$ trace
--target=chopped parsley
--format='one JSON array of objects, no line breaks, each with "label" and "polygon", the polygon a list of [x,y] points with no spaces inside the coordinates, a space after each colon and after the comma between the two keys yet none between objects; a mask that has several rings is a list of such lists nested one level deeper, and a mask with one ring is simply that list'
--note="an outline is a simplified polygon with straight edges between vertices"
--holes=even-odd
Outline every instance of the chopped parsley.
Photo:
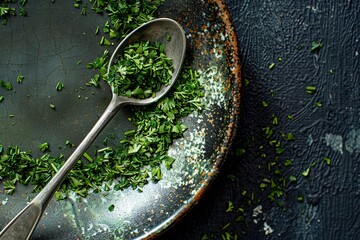
[{"label": "chopped parsley", "polygon": [[17,77],[16,81],[18,82],[16,83],[22,83],[24,79],[24,76],[19,74]]},{"label": "chopped parsley", "polygon": [[164,50],[165,46],[159,42],[153,43],[147,41],[145,42],[138,42],[125,47],[123,55],[119,58],[111,65],[109,74],[105,79],[113,88],[114,92],[118,95],[122,95],[127,97],[143,99],[148,97],[155,96],[156,92],[160,90],[162,85],[167,85],[171,78],[173,69],[172,64],[172,60],[165,55]]},{"label": "chopped parsley", "polygon": [[64,87],[64,86],[63,82],[61,82],[59,81],[56,86],[56,90],[59,91],[61,91]]},{"label": "chopped parsley", "polygon": [[0,87],[4,88],[5,90],[10,91],[14,88],[13,87],[11,83],[12,82],[6,82],[2,80],[0,80]]},{"label": "chopped parsley", "polygon": [[322,48],[323,48],[324,44],[322,42],[318,41],[314,41],[311,43],[311,47],[310,50],[313,54],[314,53],[318,51]]},{"label": "chopped parsley", "polygon": [[42,152],[45,152],[49,150],[50,148],[50,144],[46,142],[42,143],[38,145],[38,149]]},{"label": "chopped parsley", "polygon": [[[199,74],[189,67],[185,66],[174,86],[166,97],[157,102],[145,107],[130,107],[133,116],[129,120],[134,125],[134,129],[126,133],[124,139],[112,139],[118,144],[109,144],[104,139],[104,146],[91,155],[84,153],[83,158],[77,162],[55,194],[57,200],[66,199],[71,191],[84,198],[91,192],[97,193],[101,191],[119,190],[131,188],[141,191],[142,187],[150,181],[157,182],[163,178],[162,167],[170,169],[175,160],[166,153],[174,140],[182,137],[187,128],[181,119],[195,111],[201,111],[204,107],[203,101],[204,93],[199,82]],[[133,97],[144,97],[153,96],[161,84],[166,85],[172,74],[172,61],[164,55],[164,46],[158,43],[141,42],[128,47],[124,61],[133,61],[117,67],[125,66],[119,73],[113,71],[109,76],[105,76],[109,59],[108,50],[104,50],[105,54],[86,66],[90,68],[97,69],[98,73],[86,84],[98,87],[101,80],[115,81],[115,76],[123,75],[130,78],[130,74],[138,73],[135,84],[131,83],[121,87],[115,84],[117,91]],[[42,152],[42,156],[33,156],[31,152],[22,150],[17,146],[0,147],[0,174],[5,193],[13,194],[17,184],[31,184],[35,192],[40,191],[64,163],[65,159],[64,155],[53,156],[50,152],[50,143],[45,142],[38,145],[38,149]],[[96,33],[102,30],[107,36],[101,37],[101,43],[106,46],[119,41],[135,28],[148,21],[154,19],[156,10],[163,0],[149,0],[129,2],[124,0],[113,1],[93,0],[90,8],[98,13],[108,13],[109,21],[101,28],[97,28]],[[81,14],[86,14],[86,5],[80,0],[75,0],[74,6],[80,9]],[[12,91],[12,83],[0,81],[0,87]],[[14,10],[0,8],[0,17],[12,12]],[[56,91],[61,91],[64,87],[63,82],[57,82]],[[71,142],[66,141],[65,145],[70,148],[74,146]],[[123,78],[121,81],[126,83],[129,79]],[[50,104],[50,108],[54,109],[56,105]],[[150,79],[145,80],[145,76],[150,76]],[[114,209],[110,205],[109,212]],[[26,1],[20,1],[25,5]],[[161,82],[157,81],[161,78]]]},{"label": "chopped parsley", "polygon": [[314,94],[316,91],[316,87],[314,86],[306,86],[306,93],[310,94]]},{"label": "chopped parsley", "polygon": [[[65,199],[71,191],[80,196],[85,197],[91,191],[96,193],[105,190],[111,190],[110,184],[106,184],[102,187],[104,183],[115,181],[114,190],[122,190],[130,187],[139,190],[150,181],[156,182],[162,179],[162,165],[170,169],[175,159],[166,154],[174,139],[182,137],[187,128],[182,122],[181,118],[195,111],[200,111],[203,107],[202,98],[204,94],[198,80],[200,74],[186,66],[169,94],[158,102],[145,107],[131,107],[134,116],[129,120],[134,124],[135,129],[127,132],[119,145],[111,146],[106,146],[97,150],[95,156],[84,154],[83,160],[76,163],[56,195],[56,199]],[[17,182],[24,184],[25,182],[34,185],[34,191],[40,191],[61,166],[64,162],[63,156],[53,156],[47,153],[50,149],[50,144],[46,142],[38,146],[39,150],[45,154],[39,158],[33,157],[30,152],[22,151],[17,146],[5,148],[0,154],[0,175],[7,179],[3,184],[10,182],[8,193],[13,193]],[[73,147],[72,143],[66,141],[66,146]]]}]

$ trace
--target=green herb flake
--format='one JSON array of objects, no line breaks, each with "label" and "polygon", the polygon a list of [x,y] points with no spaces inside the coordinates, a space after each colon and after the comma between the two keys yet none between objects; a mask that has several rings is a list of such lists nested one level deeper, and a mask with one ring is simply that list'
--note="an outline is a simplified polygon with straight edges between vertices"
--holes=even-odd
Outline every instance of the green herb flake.
[{"label": "green herb flake", "polygon": [[84,3],[81,8],[81,10],[80,14],[82,15],[86,15],[86,3]]},{"label": "green herb flake", "polygon": [[70,148],[74,147],[75,145],[68,140],[65,142],[65,145]]},{"label": "green herb flake", "polygon": [[208,240],[209,238],[207,234],[204,234],[201,238],[201,240]]},{"label": "green herb flake", "polygon": [[310,172],[310,167],[308,168],[304,171],[301,173],[304,177],[308,177]]},{"label": "green herb flake", "polygon": [[222,230],[224,230],[228,228],[228,227],[232,224],[229,223],[225,224],[222,228]]},{"label": "green herb flake", "polygon": [[172,39],[170,34],[168,32],[165,37],[166,39],[166,41],[170,42],[171,40]]},{"label": "green herb flake", "polygon": [[76,64],[79,65],[82,63],[81,59],[80,61],[79,59]]},{"label": "green herb flake", "polygon": [[22,83],[24,79],[24,76],[22,75],[18,75],[16,80],[18,84],[19,83]]},{"label": "green herb flake", "polygon": [[244,80],[245,87],[248,87],[250,85],[250,81],[247,79]]},{"label": "green herb flake", "polygon": [[102,37],[100,41],[100,45],[102,45],[111,46],[111,42],[107,39],[108,38]]},{"label": "green herb flake", "polygon": [[5,97],[1,95],[0,96],[0,103],[4,101]]},{"label": "green herb flake", "polygon": [[293,133],[289,132],[286,136],[286,139],[284,140],[289,141],[294,141],[295,139],[295,137]]},{"label": "green herb flake", "polygon": [[113,205],[112,203],[108,208],[109,211],[112,212],[114,211],[115,207],[114,203]]},{"label": "green herb flake", "polygon": [[310,94],[314,94],[316,91],[316,87],[314,86],[307,86],[306,89],[306,93]]},{"label": "green herb flake", "polygon": [[44,153],[44,152],[49,151],[50,147],[50,144],[46,142],[39,144],[38,147],[39,150]]},{"label": "green herb flake", "polygon": [[19,14],[21,16],[27,16],[27,14],[26,10],[22,7],[20,7]]},{"label": "green herb flake", "polygon": [[318,41],[314,41],[311,43],[311,47],[310,50],[313,54],[314,53],[318,51],[322,48],[323,48],[324,44],[322,42]]},{"label": "green herb flake", "polygon": [[6,82],[2,80],[0,80],[0,87],[4,88],[5,90],[10,91],[14,88],[13,87],[11,83],[12,82]]},{"label": "green herb flake", "polygon": [[323,157],[323,160],[327,163],[325,164],[330,165],[331,163],[331,158],[327,157]]},{"label": "green herb flake", "polygon": [[322,107],[322,103],[320,102],[315,102],[315,106],[320,107]]},{"label": "green herb flake", "polygon": [[228,208],[227,206],[226,212],[232,212],[234,208],[234,205],[232,201],[228,201]]},{"label": "green herb flake", "polygon": [[279,125],[279,121],[277,117],[273,114],[272,116],[273,120],[272,118],[272,123],[274,126],[278,126]]},{"label": "green herb flake", "polygon": [[60,81],[56,84],[56,90],[58,91],[62,91],[64,88],[64,83]]},{"label": "green herb flake", "polygon": [[53,104],[51,104],[49,105],[51,109],[55,110],[56,108],[57,107]]},{"label": "green herb flake", "polygon": [[301,203],[304,201],[304,196],[300,195],[302,196],[298,196],[297,199],[298,202]]},{"label": "green herb flake", "polygon": [[296,176],[292,175],[290,175],[289,178],[290,183],[293,183],[297,181],[297,180]]},{"label": "green herb flake", "polygon": [[330,69],[329,72],[332,76],[334,73],[333,69]]},{"label": "green herb flake", "polygon": [[275,63],[271,63],[268,67],[269,70],[273,70],[275,68],[276,64]]},{"label": "green herb flake", "polygon": [[292,160],[288,159],[284,161],[284,165],[287,167],[292,165],[293,161],[292,163]]}]

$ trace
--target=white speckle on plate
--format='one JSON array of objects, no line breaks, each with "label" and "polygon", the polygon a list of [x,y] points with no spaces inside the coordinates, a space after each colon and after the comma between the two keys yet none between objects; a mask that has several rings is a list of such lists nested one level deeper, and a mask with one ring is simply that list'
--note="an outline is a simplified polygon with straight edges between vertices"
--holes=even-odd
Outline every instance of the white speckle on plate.
[{"label": "white speckle on plate", "polygon": [[325,137],[325,141],[327,146],[329,146],[335,151],[337,151],[343,154],[343,140],[342,136],[333,134],[326,134]]},{"label": "white speckle on plate", "polygon": [[359,151],[360,149],[360,129],[353,129],[347,134],[345,144],[345,149],[352,154],[355,151]]},{"label": "white speckle on plate", "polygon": [[257,206],[257,207],[253,209],[253,215],[251,216],[256,217],[257,217],[261,214],[263,213],[262,210],[262,205],[261,205]]},{"label": "white speckle on plate", "polygon": [[8,200],[7,196],[1,203],[2,205],[6,205],[8,201]]},{"label": "white speckle on plate", "polygon": [[253,220],[255,224],[258,224],[259,219],[257,218],[263,213],[262,209],[262,205],[260,205],[256,207],[253,209],[253,213],[252,215],[254,219],[255,220]]},{"label": "white speckle on plate", "polygon": [[218,70],[216,66],[213,66],[204,71],[199,71],[200,75],[199,80],[205,91],[205,105],[207,109],[212,109],[213,105],[217,105],[222,108],[225,108],[226,104],[224,103],[226,103],[224,95],[224,87],[222,79],[222,73]]},{"label": "white speckle on plate", "polygon": [[265,222],[264,223],[264,228],[263,228],[265,232],[265,235],[269,235],[269,234],[273,233],[274,230]]},{"label": "white speckle on plate", "polygon": [[311,134],[308,136],[307,143],[310,147],[313,143],[313,139]]}]

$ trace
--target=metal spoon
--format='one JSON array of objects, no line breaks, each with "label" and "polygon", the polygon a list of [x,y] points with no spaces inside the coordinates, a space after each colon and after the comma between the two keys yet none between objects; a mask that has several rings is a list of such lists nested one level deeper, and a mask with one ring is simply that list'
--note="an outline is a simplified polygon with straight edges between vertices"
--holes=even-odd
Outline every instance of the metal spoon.
[{"label": "metal spoon", "polygon": [[[54,193],[61,184],[73,166],[86,150],[101,131],[118,111],[121,106],[128,105],[146,105],[155,102],[166,94],[173,85],[180,71],[185,56],[186,40],[184,31],[180,25],[174,20],[166,18],[159,18],[145,24],[136,29],[132,32],[118,45],[110,59],[108,70],[115,59],[117,55],[122,53],[123,49],[129,44],[141,41],[149,41],[154,42],[159,41],[165,45],[165,52],[168,57],[172,58],[174,70],[169,85],[163,87],[157,92],[155,97],[146,98],[141,100],[119,96],[113,93],[111,101],[103,114],[88,134],[58,172],[42,190],[17,216],[12,219],[0,233],[0,240],[16,240],[29,239]],[[171,41],[166,40],[169,33],[171,37]]]}]

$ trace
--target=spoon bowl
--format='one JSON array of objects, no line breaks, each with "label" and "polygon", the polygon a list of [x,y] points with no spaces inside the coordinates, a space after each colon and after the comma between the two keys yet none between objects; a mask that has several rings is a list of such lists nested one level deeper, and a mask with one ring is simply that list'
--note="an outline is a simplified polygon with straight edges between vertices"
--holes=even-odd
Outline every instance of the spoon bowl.
[{"label": "spoon bowl", "polygon": [[147,22],[130,33],[116,48],[110,59],[108,67],[108,74],[112,64],[123,51],[126,46],[133,43],[141,41],[159,42],[165,45],[165,54],[172,59],[174,71],[168,84],[161,87],[154,97],[143,99],[128,98],[123,96],[119,96],[113,92],[112,98],[108,106],[100,118],[94,126],[60,169],[32,201],[18,214],[10,221],[0,233],[0,240],[15,240],[29,239],[48,204],[54,194],[72,168],[75,163],[79,159],[102,130],[118,111],[121,106],[126,105],[148,105],[158,100],[162,97],[170,90],[179,74],[185,57],[186,41],[185,33],[181,26],[176,21],[166,18],[160,18]]},{"label": "spoon bowl", "polygon": [[156,96],[143,99],[128,98],[123,96],[118,96],[113,92],[113,96],[124,102],[125,104],[138,105],[146,105],[155,102],[161,98],[170,90],[179,74],[185,57],[186,43],[186,37],[183,28],[176,21],[166,18],[160,18],[149,22],[139,27],[129,34],[117,47],[111,57],[108,66],[107,73],[110,73],[110,67],[123,52],[125,47],[131,44],[141,41],[159,42],[164,44],[166,56],[172,59],[173,67],[173,73],[168,85],[162,85],[160,90],[156,94]]}]

